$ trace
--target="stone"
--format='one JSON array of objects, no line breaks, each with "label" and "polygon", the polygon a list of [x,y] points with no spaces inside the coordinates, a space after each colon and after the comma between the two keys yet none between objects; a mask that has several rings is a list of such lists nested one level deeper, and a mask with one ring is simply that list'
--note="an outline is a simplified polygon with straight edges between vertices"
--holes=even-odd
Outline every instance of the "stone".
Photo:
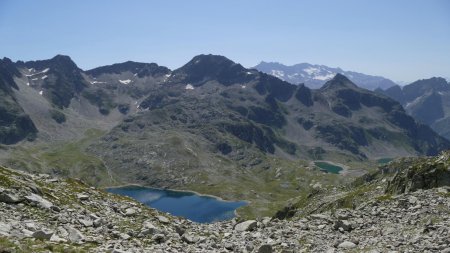
[{"label": "stone", "polygon": [[127,208],[125,211],[125,216],[132,216],[136,215],[137,212],[135,208]]},{"label": "stone", "polygon": [[67,226],[66,229],[68,233],[68,238],[67,238],[70,242],[75,243],[81,243],[84,239],[84,235],[78,230],[70,226]]},{"label": "stone", "polygon": [[156,234],[152,236],[152,240],[153,240],[158,243],[162,243],[164,242],[166,238],[164,234]]},{"label": "stone", "polygon": [[0,222],[0,235],[8,236],[10,231],[11,231],[12,228],[11,225],[6,223]]},{"label": "stone", "polygon": [[224,248],[231,251],[234,251],[235,246],[234,244],[230,242],[226,242],[224,245]]},{"label": "stone", "polygon": [[352,230],[352,224],[347,220],[337,220],[336,222],[335,220],[334,226],[333,226],[335,230],[339,230],[341,227],[343,231],[347,231],[347,232]]},{"label": "stone", "polygon": [[356,244],[352,243],[354,242],[347,241],[345,241],[341,243],[338,246],[338,248],[347,249],[352,249],[356,247]]},{"label": "stone", "polygon": [[32,236],[33,237],[40,240],[49,240],[52,236],[54,233],[54,231],[48,230],[42,229],[44,230],[38,230],[33,233]]},{"label": "stone", "polygon": [[236,224],[236,227],[235,225],[234,230],[239,231],[251,231],[257,227],[257,221],[255,220],[249,220]]},{"label": "stone", "polygon": [[89,200],[89,195],[83,194],[77,194],[77,198],[81,201],[84,201]]},{"label": "stone", "polygon": [[0,202],[3,202],[9,204],[15,204],[20,202],[20,200],[18,196],[14,194],[10,193],[3,192],[1,193],[0,194]]},{"label": "stone", "polygon": [[185,242],[191,244],[197,243],[199,241],[199,237],[194,235],[190,233],[186,233],[182,235],[181,239]]},{"label": "stone", "polygon": [[49,201],[45,199],[40,196],[33,193],[29,194],[31,195],[25,196],[25,199],[32,203],[34,203],[38,206],[42,208],[49,209],[54,205]]},{"label": "stone", "polygon": [[175,230],[178,235],[182,236],[185,232],[186,231],[184,227],[177,225],[176,227],[175,225]]},{"label": "stone", "polygon": [[272,253],[273,251],[272,245],[268,244],[264,244],[260,246],[258,250],[258,253]]},{"label": "stone", "polygon": [[92,227],[93,225],[93,221],[89,219],[79,219],[79,223],[86,227]]},{"label": "stone", "polygon": [[168,224],[170,222],[168,218],[164,216],[158,216],[156,217],[161,223],[166,224]]}]

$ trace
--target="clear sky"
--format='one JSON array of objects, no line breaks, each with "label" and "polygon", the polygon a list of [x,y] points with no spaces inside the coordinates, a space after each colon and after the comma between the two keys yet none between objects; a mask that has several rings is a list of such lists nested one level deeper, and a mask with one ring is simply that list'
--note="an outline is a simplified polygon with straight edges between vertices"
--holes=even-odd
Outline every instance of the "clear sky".
[{"label": "clear sky", "polygon": [[221,54],[250,68],[261,61],[276,61],[287,64],[306,62],[388,77],[395,81],[412,81],[433,76],[450,77],[450,0],[444,0],[291,0],[229,0],[225,1],[207,0],[121,0],[0,0],[0,55],[16,60],[33,60],[50,58],[57,54],[69,55],[83,69],[130,60],[146,62],[155,62],[173,69],[179,67],[198,54],[204,53]]}]

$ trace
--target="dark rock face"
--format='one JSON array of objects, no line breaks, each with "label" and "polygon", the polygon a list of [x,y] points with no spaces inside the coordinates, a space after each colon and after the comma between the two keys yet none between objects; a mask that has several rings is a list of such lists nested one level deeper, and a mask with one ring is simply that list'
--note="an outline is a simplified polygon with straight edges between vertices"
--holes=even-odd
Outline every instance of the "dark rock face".
[{"label": "dark rock face", "polygon": [[359,146],[367,146],[369,143],[366,137],[366,133],[364,129],[352,126],[346,126],[338,124],[328,125],[320,125],[316,127],[318,132],[318,136],[328,142],[342,149],[350,151],[351,153],[365,157],[365,155],[359,151]]},{"label": "dark rock face", "polygon": [[44,82],[42,86],[46,91],[45,95],[51,103],[62,109],[68,107],[72,98],[78,95],[87,85],[87,84],[82,75],[82,70],[78,68],[74,62],[68,56],[58,55],[51,59],[41,61],[17,62],[17,66],[21,67],[32,68],[41,71],[49,67],[47,74],[53,76],[44,80]]},{"label": "dark rock face", "polygon": [[189,62],[180,68],[173,72],[173,74],[178,82],[190,83],[194,86],[199,86],[208,81],[215,80],[224,85],[227,86],[237,83],[246,83],[253,79],[252,75],[243,67],[239,64],[235,63],[223,56],[211,55],[200,55],[195,57]]},{"label": "dark rock face", "polygon": [[13,144],[24,139],[34,139],[37,132],[36,128],[30,117],[25,113],[15,98],[13,93],[13,89],[18,89],[13,79],[16,76],[20,76],[20,72],[16,69],[11,61],[5,58],[6,59],[0,60],[0,143],[5,144]]},{"label": "dark rock face", "polygon": [[284,102],[288,101],[292,96],[296,88],[296,86],[283,81],[279,79],[266,74],[261,73],[257,84],[255,88],[261,96],[262,95],[270,94],[271,95],[278,100]]},{"label": "dark rock face", "polygon": [[311,90],[302,84],[300,84],[295,95],[296,98],[304,105],[308,107],[312,106],[313,104],[313,102]]},{"label": "dark rock face", "polygon": [[450,84],[448,84],[444,78],[432,77],[434,78],[419,80],[408,85],[407,85],[402,88],[398,86],[392,87],[386,90],[378,90],[377,92],[390,97],[401,103],[405,108],[406,112],[420,122],[428,125],[440,134],[448,139],[450,138],[450,134],[448,131],[450,125],[447,123],[450,116],[447,111],[448,103],[446,103],[450,97]]},{"label": "dark rock face", "polygon": [[86,74],[90,75],[94,77],[97,77],[103,74],[120,74],[124,72],[130,72],[137,75],[140,78],[148,76],[157,76],[169,74],[170,71],[167,67],[159,66],[155,63],[141,63],[137,62],[127,61],[127,62],[110,65],[100,67],[96,68],[86,71]]},{"label": "dark rock face", "polygon": [[443,103],[442,102],[442,98],[437,92],[433,92],[433,93],[426,97],[424,99],[421,103],[421,106],[420,106],[413,111],[411,113],[412,116],[422,122],[426,124],[431,125],[436,121],[444,117],[445,116]]}]

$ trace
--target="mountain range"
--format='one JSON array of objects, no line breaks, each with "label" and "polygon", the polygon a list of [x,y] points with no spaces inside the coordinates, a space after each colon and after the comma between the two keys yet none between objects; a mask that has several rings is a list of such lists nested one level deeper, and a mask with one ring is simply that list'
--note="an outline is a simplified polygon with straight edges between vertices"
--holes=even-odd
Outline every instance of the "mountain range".
[{"label": "mountain range", "polygon": [[383,158],[435,154],[450,147],[450,143],[424,124],[417,122],[405,112],[400,103],[386,96],[359,87],[343,75],[337,74],[319,89],[314,90],[302,85],[295,85],[254,69],[247,69],[223,56],[213,55],[199,55],[178,69],[172,70],[154,63],[125,62],[83,71],[67,56],[58,55],[47,61],[13,62],[6,58],[0,61],[0,90],[3,94],[0,104],[1,121],[0,126],[0,162],[13,168],[80,178],[93,185],[115,185],[131,183],[159,187],[186,189],[238,199],[254,199],[265,210],[308,188],[308,182],[314,179],[329,182],[344,179],[315,170],[307,161],[328,160],[351,165],[346,173],[356,175],[365,172],[361,165]]},{"label": "mountain range", "polygon": [[408,85],[401,87],[397,85],[384,90],[382,89],[375,90],[380,93],[388,96],[396,100],[402,104],[408,114],[409,114],[419,121],[431,126],[436,132],[450,140],[450,85],[444,78],[436,77],[419,80]]},{"label": "mountain range", "polygon": [[315,65],[307,63],[302,63],[288,66],[275,62],[265,62],[263,61],[254,67],[254,68],[260,71],[277,77],[293,84],[305,84],[308,88],[317,89],[330,80],[338,73],[344,75],[360,87],[365,89],[374,90],[378,88],[385,89],[396,85],[397,84],[385,77],[368,75],[352,71],[345,71],[340,68],[334,68],[323,65]]}]

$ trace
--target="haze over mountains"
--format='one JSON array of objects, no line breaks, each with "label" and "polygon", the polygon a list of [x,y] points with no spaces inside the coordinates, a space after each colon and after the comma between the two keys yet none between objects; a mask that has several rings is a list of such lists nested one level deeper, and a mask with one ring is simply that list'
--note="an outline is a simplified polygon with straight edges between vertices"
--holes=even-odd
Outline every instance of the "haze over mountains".
[{"label": "haze over mountains", "polygon": [[270,74],[293,84],[299,84],[304,83],[308,88],[317,89],[330,80],[338,73],[345,75],[349,79],[360,87],[365,89],[374,90],[378,88],[386,89],[397,84],[385,77],[368,75],[352,71],[345,71],[339,68],[334,68],[322,65],[315,65],[307,63],[302,63],[288,66],[275,62],[265,62],[263,61],[254,67],[254,68],[265,73]]}]

